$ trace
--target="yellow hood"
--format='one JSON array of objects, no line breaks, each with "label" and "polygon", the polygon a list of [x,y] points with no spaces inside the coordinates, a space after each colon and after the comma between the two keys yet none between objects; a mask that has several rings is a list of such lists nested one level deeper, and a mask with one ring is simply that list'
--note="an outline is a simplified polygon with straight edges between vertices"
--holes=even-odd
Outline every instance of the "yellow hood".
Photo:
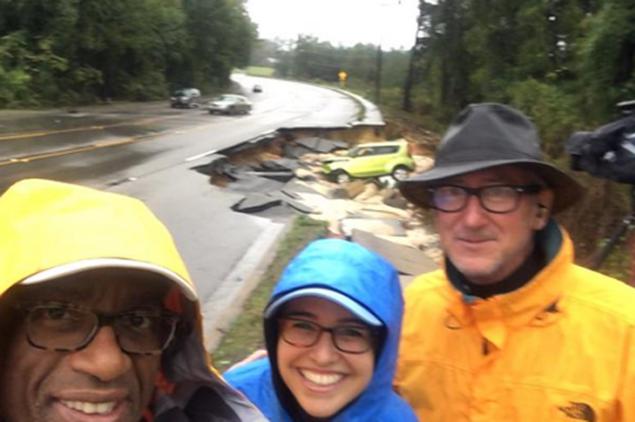
[{"label": "yellow hood", "polygon": [[175,411],[183,417],[194,407],[198,413],[205,413],[210,420],[245,421],[264,421],[264,417],[239,393],[226,384],[211,365],[204,347],[199,303],[192,281],[167,229],[141,201],[125,196],[64,183],[37,179],[28,179],[15,183],[0,198],[0,297],[14,285],[52,282],[62,276],[100,268],[130,268],[157,273],[174,282],[189,301],[187,308],[192,319],[192,329],[185,334],[178,348],[163,358],[162,367],[166,382],[158,382],[155,397],[155,422],[173,420]]},{"label": "yellow hood", "polygon": [[31,284],[86,270],[107,267],[134,268],[158,273],[178,284],[186,297],[191,300],[196,300],[197,296],[185,266],[174,245],[171,235],[141,201],[121,195],[99,191],[75,185],[38,179],[28,179],[17,183],[7,190],[0,201],[0,294],[17,283]]}]

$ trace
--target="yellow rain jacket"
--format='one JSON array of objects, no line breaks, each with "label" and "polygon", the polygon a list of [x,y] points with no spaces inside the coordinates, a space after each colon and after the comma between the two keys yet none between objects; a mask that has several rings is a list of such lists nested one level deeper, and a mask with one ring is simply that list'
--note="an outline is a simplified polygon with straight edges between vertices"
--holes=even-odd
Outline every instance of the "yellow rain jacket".
[{"label": "yellow rain jacket", "polygon": [[0,197],[0,308],[3,294],[15,284],[54,283],[59,277],[98,268],[130,268],[157,273],[174,283],[175,289],[166,301],[166,306],[178,308],[183,318],[189,319],[192,329],[185,333],[178,343],[179,347],[163,359],[161,375],[157,381],[154,401],[144,415],[144,421],[163,422],[184,421],[260,421],[267,420],[242,395],[225,383],[211,365],[203,342],[200,309],[197,294],[183,262],[168,231],[141,201],[128,197],[69,184],[37,179],[27,179],[15,184]]},{"label": "yellow rain jacket", "polygon": [[572,243],[567,234],[552,221],[547,227],[545,251],[550,262],[528,283],[518,290],[486,299],[464,296],[451,285],[442,269],[420,276],[405,291],[405,314],[395,387],[413,407],[422,422],[538,422],[575,421],[602,422],[635,421],[635,289],[618,281],[574,264]]}]

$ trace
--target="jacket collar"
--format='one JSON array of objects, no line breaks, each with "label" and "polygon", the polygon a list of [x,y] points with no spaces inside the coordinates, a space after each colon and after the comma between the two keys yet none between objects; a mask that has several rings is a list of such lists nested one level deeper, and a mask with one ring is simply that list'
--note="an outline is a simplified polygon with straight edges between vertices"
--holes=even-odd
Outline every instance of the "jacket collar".
[{"label": "jacket collar", "polygon": [[558,303],[565,288],[566,277],[561,275],[573,261],[573,244],[567,233],[552,220],[538,235],[538,240],[546,253],[548,263],[527,283],[517,290],[483,299],[462,293],[448,282],[444,293],[449,300],[447,324],[463,327],[474,325],[483,336],[496,347],[501,348],[505,342],[510,329],[530,325],[548,325],[557,319],[560,315]]}]

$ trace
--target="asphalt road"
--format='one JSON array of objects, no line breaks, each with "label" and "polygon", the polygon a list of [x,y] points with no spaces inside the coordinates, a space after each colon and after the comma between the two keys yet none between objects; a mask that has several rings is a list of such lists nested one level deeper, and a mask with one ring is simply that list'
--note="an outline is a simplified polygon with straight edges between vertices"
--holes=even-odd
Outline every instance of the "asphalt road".
[{"label": "asphalt road", "polygon": [[[239,199],[238,195],[210,185],[206,176],[191,169],[206,162],[206,155],[282,127],[305,126],[342,126],[354,120],[358,112],[358,104],[349,97],[335,91],[292,82],[238,76],[234,79],[254,104],[252,114],[245,116],[213,116],[203,110],[175,110],[168,107],[167,102],[118,104],[78,108],[74,110],[50,110],[38,112],[0,111],[0,192],[13,182],[30,176],[72,182],[134,196],[146,202],[170,229],[194,279],[203,302],[208,330],[213,330],[217,319],[224,317],[232,306],[232,295],[253,277],[264,257],[271,253],[285,225],[265,218],[232,212],[229,207]],[[262,93],[250,93],[251,85],[258,83],[264,88]]]}]

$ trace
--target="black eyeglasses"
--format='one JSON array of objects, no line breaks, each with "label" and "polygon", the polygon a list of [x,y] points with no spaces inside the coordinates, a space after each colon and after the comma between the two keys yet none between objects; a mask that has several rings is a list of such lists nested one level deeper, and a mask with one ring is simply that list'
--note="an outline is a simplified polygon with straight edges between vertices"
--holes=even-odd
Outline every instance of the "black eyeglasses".
[{"label": "black eyeglasses", "polygon": [[138,309],[112,314],[99,313],[71,304],[50,302],[45,304],[27,305],[17,305],[17,309],[25,313],[25,319],[27,338],[30,344],[37,348],[64,352],[81,350],[87,346],[95,337],[101,327],[106,326],[112,326],[120,348],[125,352],[132,354],[157,355],[167,348],[174,336],[178,320],[176,316],[159,309]]},{"label": "black eyeglasses", "polygon": [[324,327],[314,322],[303,319],[287,317],[278,318],[279,324],[279,334],[284,341],[289,344],[298,347],[312,347],[318,342],[324,332],[330,333],[332,342],[336,349],[342,352],[354,354],[359,354],[367,352],[374,346],[375,340],[375,330],[369,327],[360,325],[340,325],[333,327]]},{"label": "black eyeglasses", "polygon": [[476,188],[472,188],[455,185],[444,185],[428,188],[428,197],[425,199],[430,207],[445,212],[458,212],[466,208],[470,196],[473,195],[478,197],[481,207],[489,212],[502,214],[512,212],[517,209],[523,194],[536,194],[542,190],[542,186],[533,184],[531,185],[493,185]]}]

